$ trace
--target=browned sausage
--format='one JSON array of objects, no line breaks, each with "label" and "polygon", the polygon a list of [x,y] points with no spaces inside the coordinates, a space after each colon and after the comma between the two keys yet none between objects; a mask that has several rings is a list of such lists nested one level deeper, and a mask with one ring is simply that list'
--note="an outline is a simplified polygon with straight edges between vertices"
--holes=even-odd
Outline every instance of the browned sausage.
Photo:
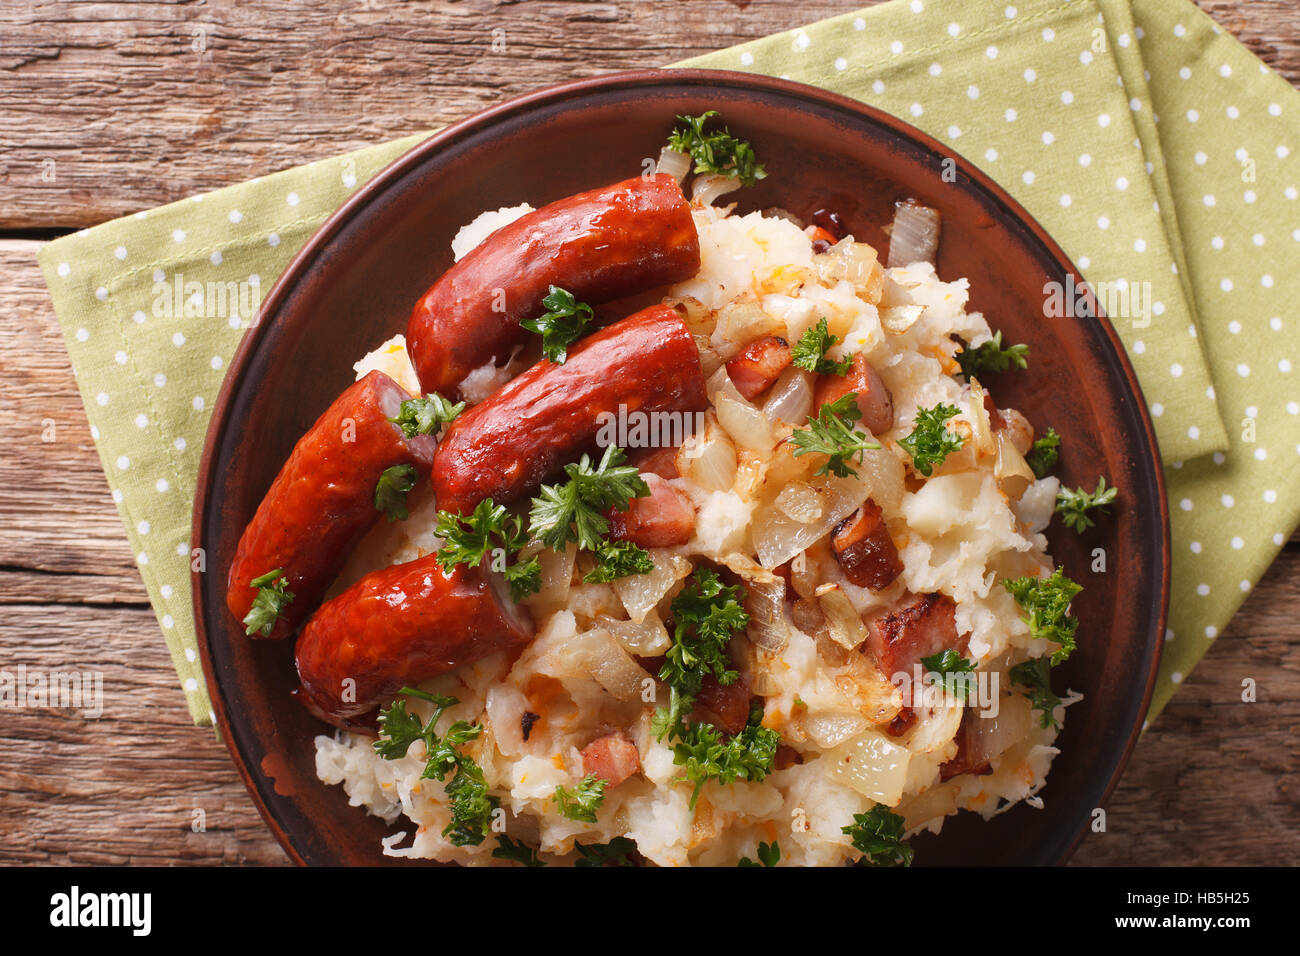
[{"label": "browned sausage", "polygon": [[963,712],[960,726],[956,735],[957,749],[955,756],[940,766],[940,781],[943,782],[961,774],[986,775],[993,773],[991,765],[986,759],[977,764],[971,751],[971,738],[975,730],[974,720],[980,719],[975,709],[968,707]]},{"label": "browned sausage", "polygon": [[479,568],[459,564],[450,572],[443,571],[435,554],[368,574],[341,595],[323,605],[304,626],[295,648],[303,702],[320,718],[340,726],[349,726],[355,719],[391,702],[403,685],[411,685],[502,650],[524,645],[533,635],[533,626],[525,610],[499,591]]},{"label": "browned sausage", "polygon": [[792,363],[792,351],[786,339],[775,336],[765,336],[748,344],[734,357],[726,363],[727,373],[739,393],[747,400],[751,400],[772,386],[780,376]]},{"label": "browned sausage", "polygon": [[375,370],[345,390],[295,446],[242,535],[228,575],[228,608],[241,621],[248,613],[258,592],[248,582],[282,567],[288,590],[295,594],[268,637],[279,639],[290,635],[313,611],[363,536],[382,516],[373,503],[376,485],[383,471],[395,465],[414,465],[420,478],[430,469],[436,442],[430,435],[406,439],[401,429],[386,419],[398,415],[401,402],[412,397],[386,374]]},{"label": "browned sausage", "polygon": [[596,739],[581,750],[584,774],[607,780],[609,789],[616,787],[626,780],[640,772],[641,766],[637,747],[620,733],[614,733]]},{"label": "browned sausage", "polygon": [[606,513],[609,524],[609,539],[614,540],[627,540],[643,548],[668,547],[684,544],[694,536],[696,514],[694,506],[687,496],[658,475],[644,472],[642,476],[650,491],[650,496],[632,499],[626,511],[611,510]]},{"label": "browned sausage", "polygon": [[665,306],[653,306],[591,335],[570,351],[562,366],[544,360],[516,377],[483,402],[469,409],[453,422],[442,439],[433,463],[433,484],[439,508],[468,514],[480,500],[490,496],[497,504],[509,504],[533,492],[539,484],[585,452],[593,452],[607,415],[699,412],[707,406],[698,348],[678,313]]},{"label": "browned sausage", "polygon": [[619,298],[692,277],[700,267],[699,240],[690,209],[678,183],[670,176],[660,174],[632,179],[551,203],[499,229],[446,272],[417,303],[405,332],[409,350],[423,389],[451,396],[467,373],[494,359],[500,365],[529,333],[518,324],[540,314],[550,284],[564,288],[581,301],[595,303]]},{"label": "browned sausage", "polygon": [[903,605],[868,622],[868,638],[864,646],[873,654],[881,671],[888,677],[905,672],[911,680],[913,667],[924,658],[950,649],[964,651],[966,641],[958,635],[955,619],[955,605],[951,599],[941,593],[918,596],[909,596]]},{"label": "browned sausage", "polygon": [[751,698],[750,686],[743,676],[728,685],[721,685],[713,674],[704,677],[691,714],[691,721],[711,723],[727,734],[739,734],[748,723]]},{"label": "browned sausage", "polygon": [[904,567],[884,520],[881,508],[868,498],[858,510],[838,524],[832,533],[831,542],[832,551],[846,578],[855,585],[879,591],[889,586],[902,572]]},{"label": "browned sausage", "polygon": [[819,411],[824,404],[830,404],[850,392],[857,392],[856,402],[862,414],[861,424],[874,435],[882,434],[893,426],[894,412],[892,397],[883,382],[861,353],[854,353],[849,371],[845,376],[829,375],[819,376],[814,391],[814,412]]}]

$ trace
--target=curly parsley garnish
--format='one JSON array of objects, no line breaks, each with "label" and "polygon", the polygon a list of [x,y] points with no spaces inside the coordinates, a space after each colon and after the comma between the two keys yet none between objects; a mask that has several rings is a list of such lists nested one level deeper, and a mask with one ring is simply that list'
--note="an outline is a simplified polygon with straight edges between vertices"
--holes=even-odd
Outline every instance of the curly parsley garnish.
[{"label": "curly parsley garnish", "polygon": [[403,687],[398,693],[432,703],[436,709],[427,724],[407,710],[406,701],[399,699],[379,714],[380,731],[384,736],[374,742],[373,748],[383,759],[393,760],[405,757],[411,745],[419,740],[425,744],[426,764],[420,779],[435,779],[444,783],[450,773],[456,774],[445,786],[452,814],[451,821],[442,832],[456,846],[478,845],[483,842],[498,802],[496,798],[489,795],[483,773],[475,761],[456,748],[477,738],[482,729],[463,720],[454,722],[441,737],[436,733],[436,726],[446,709],[460,703],[456,697],[430,694],[411,687]]},{"label": "curly parsley garnish", "polygon": [[1024,620],[1029,626],[1032,637],[1057,643],[1059,647],[1050,658],[1053,666],[1067,659],[1076,646],[1077,619],[1068,613],[1071,601],[1084,588],[1063,574],[1060,568],[1056,568],[1050,576],[1045,578],[1032,576],[1003,580],[1004,586],[1028,615]]},{"label": "curly parsley garnish", "polygon": [[937,686],[942,686],[948,683],[945,679],[950,673],[959,676],[951,682],[954,696],[964,700],[971,686],[967,679],[960,676],[976,671],[974,664],[952,649],[947,649],[940,653],[921,658],[921,663],[927,673],[938,678],[929,682]]},{"label": "curly parsley garnish", "polygon": [[825,358],[826,352],[839,340],[829,331],[826,317],[822,317],[817,325],[806,330],[792,349],[793,364],[808,371],[820,374],[846,375],[852,365],[852,357],[847,357],[837,362]]},{"label": "curly parsley garnish", "polygon": [[602,583],[632,575],[649,573],[654,570],[654,561],[647,551],[631,541],[602,541],[596,548],[597,566],[582,579],[587,583]]},{"label": "curly parsley garnish", "polygon": [[758,163],[752,145],[731,135],[725,127],[720,131],[705,132],[704,127],[709,119],[718,115],[717,110],[709,110],[697,117],[677,116],[678,126],[669,136],[668,144],[670,148],[689,155],[694,161],[694,172],[724,175],[739,179],[743,185],[750,186],[767,176],[763,166]]},{"label": "curly parsley garnish", "polygon": [[533,499],[530,517],[530,530],[533,536],[553,550],[562,551],[570,540],[576,540],[580,548],[596,551],[610,526],[604,512],[609,509],[627,510],[631,498],[649,496],[650,490],[636,467],[622,465],[626,456],[622,449],[611,445],[605,451],[600,463],[593,468],[590,457],[584,454],[578,462],[564,466],[569,480],[563,483],[542,486],[540,495]]},{"label": "curly parsley garnish", "polygon": [[575,842],[574,848],[580,857],[575,863],[575,867],[600,867],[604,866],[623,867],[635,867],[636,863],[632,856],[637,850],[634,840],[620,836],[605,844],[584,845]]},{"label": "curly parsley garnish", "polygon": [[913,859],[913,849],[903,840],[904,818],[883,805],[875,805],[866,813],[854,814],[852,824],[842,827],[842,832],[851,837],[853,846],[863,854],[859,864],[870,866],[910,866]]},{"label": "curly parsley garnish", "polygon": [[518,601],[540,589],[541,564],[537,557],[507,565],[504,557],[517,553],[527,542],[530,536],[523,530],[523,518],[509,515],[504,506],[495,504],[490,497],[479,502],[469,517],[441,510],[437,514],[435,533],[444,540],[444,545],[437,553],[438,563],[448,572],[458,564],[479,565],[489,554],[493,554],[492,569],[501,572],[510,585],[513,600]]},{"label": "curly parsley garnish", "polygon": [[860,463],[863,451],[882,447],[866,434],[852,427],[852,423],[861,418],[861,412],[856,403],[857,392],[850,392],[831,403],[823,404],[817,417],[809,419],[807,428],[794,430],[788,440],[798,447],[793,453],[795,457],[812,453],[827,455],[827,461],[814,474],[819,476],[831,473],[841,478],[856,474],[856,470],[846,462],[855,456]]},{"label": "curly parsley garnish", "polygon": [[409,517],[407,505],[407,495],[415,486],[417,479],[417,472],[414,466],[407,464],[391,466],[382,473],[376,484],[373,498],[375,508],[385,514],[389,521],[405,520]]},{"label": "curly parsley garnish", "polygon": [[467,402],[453,404],[437,393],[431,393],[426,396],[405,400],[401,403],[398,415],[387,420],[400,426],[407,438],[433,434],[441,425],[451,423],[465,410]]},{"label": "curly parsley garnish", "polygon": [[1054,715],[1054,710],[1061,702],[1060,698],[1051,691],[1050,684],[1050,661],[1045,657],[1025,661],[1012,667],[1008,674],[1014,682],[1025,687],[1028,692],[1024,695],[1029,699],[1033,709],[1040,711],[1040,725],[1043,729],[1060,726]]},{"label": "curly parsley garnish", "polygon": [[585,303],[577,302],[573,294],[564,289],[551,285],[541,303],[548,311],[536,318],[521,321],[520,326],[541,335],[544,355],[554,364],[563,364],[566,360],[568,347],[580,338],[594,317],[593,307]]},{"label": "curly parsley garnish", "polygon": [[279,568],[250,580],[250,586],[258,590],[249,612],[243,619],[248,636],[259,632],[264,638],[271,634],[283,610],[294,598],[294,594],[288,590],[283,568]]},{"label": "curly parsley garnish", "polygon": [[599,778],[592,774],[588,774],[580,781],[572,792],[559,785],[554,792],[553,797],[557,810],[562,816],[579,822],[596,823],[598,810],[603,802],[609,780]]},{"label": "curly parsley garnish", "polygon": [[1022,344],[1012,345],[1005,349],[1001,347],[1002,333],[999,329],[991,339],[974,348],[967,345],[956,357],[963,373],[968,380],[982,372],[1001,372],[1013,366],[1022,369],[1027,368],[1028,345]]},{"label": "curly parsley garnish", "polygon": [[757,848],[758,862],[743,856],[737,863],[737,867],[775,867],[781,858],[781,851],[778,842],[774,841],[770,844],[761,841]]},{"label": "curly parsley garnish", "polygon": [[1053,428],[1049,427],[1045,435],[1035,440],[1029,452],[1024,458],[1038,480],[1044,478],[1057,463],[1059,458],[1060,437]]},{"label": "curly parsley garnish", "polygon": [[1079,533],[1094,525],[1094,519],[1087,513],[1093,509],[1099,509],[1102,514],[1108,514],[1107,506],[1113,502],[1117,495],[1117,488],[1107,487],[1104,476],[1100,476],[1096,491],[1090,493],[1082,488],[1070,489],[1062,488],[1058,491],[1055,511],[1060,514],[1065,525]]},{"label": "curly parsley garnish", "polygon": [[514,841],[508,836],[503,834],[497,837],[498,846],[492,851],[491,856],[495,859],[501,859],[517,863],[527,867],[543,867],[547,864],[539,858],[537,850],[523,843]]},{"label": "curly parsley garnish", "polygon": [[656,711],[652,726],[658,740],[669,734],[680,735],[684,732],[684,717],[690,711],[706,677],[711,674],[724,686],[734,683],[740,674],[732,668],[726,649],[733,635],[748,627],[749,615],[740,603],[744,596],[738,586],[724,586],[716,571],[700,567],[670,604],[674,627],[673,642],[658,676],[669,685],[671,694],[669,706]]},{"label": "curly parsley garnish", "polygon": [[928,477],[932,475],[934,467],[942,464],[946,457],[962,447],[963,440],[961,436],[947,429],[945,423],[959,413],[959,408],[941,403],[930,409],[918,409],[912,433],[898,442],[912,456],[914,469],[922,475]]},{"label": "curly parsley garnish", "polygon": [[695,785],[688,805],[693,811],[705,784],[713,779],[726,786],[740,779],[760,783],[772,770],[781,735],[761,726],[751,718],[750,723],[739,733],[725,740],[721,731],[710,723],[697,723],[690,726],[674,745],[674,763],[686,769],[682,779]]}]

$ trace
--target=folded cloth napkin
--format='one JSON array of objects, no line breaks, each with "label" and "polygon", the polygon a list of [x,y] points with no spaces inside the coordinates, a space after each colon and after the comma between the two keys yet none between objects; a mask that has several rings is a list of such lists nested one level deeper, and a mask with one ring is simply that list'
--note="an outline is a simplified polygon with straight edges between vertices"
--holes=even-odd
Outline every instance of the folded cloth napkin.
[{"label": "folded cloth napkin", "polygon": [[[812,83],[893,112],[949,144],[1000,182],[1049,230],[1105,298],[1150,403],[1166,467],[1173,518],[1173,601],[1161,676],[1148,720],[1156,715],[1259,579],[1300,518],[1300,394],[1292,364],[1300,361],[1282,304],[1300,300],[1300,165],[1290,151],[1300,147],[1300,95],[1186,0],[1024,0],[954,4],[933,0],[899,0],[676,65],[758,71]],[[362,183],[421,137],[414,137],[301,167],[118,220],[50,243],[39,254],[101,458],[196,723],[212,719],[196,651],[188,584],[191,556],[188,534],[199,452],[223,371],[263,293],[320,223]],[[186,302],[213,281],[229,290],[225,322],[186,318]]]}]

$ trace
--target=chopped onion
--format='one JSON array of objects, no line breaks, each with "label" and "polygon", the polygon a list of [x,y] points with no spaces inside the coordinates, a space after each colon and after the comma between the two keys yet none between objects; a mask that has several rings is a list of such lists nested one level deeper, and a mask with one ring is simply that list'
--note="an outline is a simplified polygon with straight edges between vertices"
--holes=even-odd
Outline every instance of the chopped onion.
[{"label": "chopped onion", "polygon": [[772,387],[768,398],[763,406],[763,412],[772,422],[783,422],[799,425],[805,424],[812,412],[813,397],[814,391],[811,373],[792,365],[784,371]]},{"label": "chopped onion", "polygon": [[971,765],[976,766],[989,762],[1028,736],[1032,727],[1031,706],[1027,698],[1018,694],[1001,696],[997,718],[985,716],[980,719],[967,722],[966,752]]},{"label": "chopped onion", "polygon": [[686,176],[690,171],[691,159],[688,154],[666,146],[661,149],[656,167],[656,172],[672,176],[679,183],[683,182]]},{"label": "chopped onion", "polygon": [[836,747],[868,729],[867,723],[862,717],[852,714],[819,714],[806,716],[802,722],[803,728],[810,738],[823,750],[828,750]]},{"label": "chopped onion", "polygon": [[497,747],[506,757],[518,756],[524,748],[521,723],[523,715],[528,709],[528,700],[521,690],[511,683],[494,684],[487,692],[485,703],[488,721],[493,731]]},{"label": "chopped onion", "polygon": [[997,450],[987,410],[984,403],[984,390],[977,379],[972,378],[970,382],[970,393],[968,407],[972,430],[973,445],[978,457],[994,454]]},{"label": "chopped onion", "polygon": [[657,613],[653,610],[647,613],[643,621],[639,623],[628,620],[621,621],[606,617],[599,618],[598,623],[612,634],[629,653],[639,657],[651,657],[664,653],[671,645],[671,639]]},{"label": "chopped onion", "polygon": [[853,702],[855,708],[870,724],[879,725],[892,721],[901,711],[903,704],[901,690],[889,681],[870,657],[863,654],[848,652],[827,637],[825,651],[819,646],[819,651],[826,660],[831,661],[834,657],[826,651],[834,651],[844,656],[837,666],[846,666],[846,671],[834,677],[833,682],[838,689]]},{"label": "chopped onion", "polygon": [[904,831],[912,831],[933,820],[955,814],[958,809],[957,802],[960,786],[955,782],[951,781],[930,788],[919,794],[911,797],[899,806],[898,810],[904,818]]},{"label": "chopped onion", "polygon": [[641,623],[673,586],[678,581],[686,577],[691,571],[691,563],[680,555],[665,549],[651,548],[649,553],[654,563],[654,569],[648,573],[632,575],[617,579],[612,583],[632,622]]},{"label": "chopped onion", "polygon": [[702,206],[712,205],[715,200],[729,192],[739,189],[742,185],[738,178],[715,174],[697,175],[692,184],[692,201]]},{"label": "chopped onion", "polygon": [[607,630],[594,629],[578,635],[578,646],[572,648],[576,656],[582,656],[585,668],[591,677],[618,700],[631,700],[640,696],[643,681],[650,675],[637,664]]},{"label": "chopped onion", "polygon": [[782,489],[775,501],[775,505],[781,512],[794,521],[804,524],[817,520],[825,511],[826,503],[821,493],[810,485],[803,482],[794,482]]},{"label": "chopped onion", "polygon": [[891,233],[888,263],[890,268],[910,265],[919,262],[934,263],[940,234],[941,217],[938,211],[910,200],[897,204]]},{"label": "chopped onion", "polygon": [[725,305],[716,311],[717,320],[710,342],[711,346],[725,359],[733,357],[746,343],[767,335],[785,336],[786,331],[785,322],[770,315],[757,303],[750,300]]},{"label": "chopped onion", "polygon": [[1012,500],[1018,500],[1036,480],[1036,476],[1015,445],[1011,437],[1004,429],[996,434],[996,457],[994,467],[994,474],[1002,491]]},{"label": "chopped onion", "polygon": [[881,310],[880,319],[882,327],[888,332],[895,335],[901,335],[907,332],[920,318],[926,309],[921,305],[896,305]]},{"label": "chopped onion", "polygon": [[817,596],[820,607],[826,617],[830,638],[847,650],[853,650],[860,646],[867,638],[867,629],[851,601],[837,584],[827,584],[817,588]]},{"label": "chopped onion", "polygon": [[[541,584],[539,590],[525,599],[526,603],[544,606],[560,606],[566,604],[570,593],[577,550],[576,544],[571,541],[563,552],[558,552],[548,548],[542,548],[535,553],[541,565]],[[522,558],[531,557],[527,548],[520,552]]]},{"label": "chopped onion", "polygon": [[684,442],[677,454],[675,460],[679,473],[703,488],[712,491],[728,491],[736,480],[737,458],[735,446],[714,415],[710,412],[706,416],[703,431],[698,431]]},{"label": "chopped onion", "polygon": [[818,276],[824,282],[832,284],[841,280],[847,280],[856,291],[869,301],[877,301],[882,290],[884,277],[876,250],[870,244],[855,242],[851,236],[838,242],[828,250],[813,259]]},{"label": "chopped onion", "polygon": [[785,583],[778,578],[772,583],[749,583],[744,602],[745,610],[751,615],[746,635],[755,646],[765,651],[776,653],[784,649],[789,642],[789,624],[786,618],[785,605]]},{"label": "chopped onion", "polygon": [[892,807],[898,804],[902,796],[910,754],[908,750],[891,742],[880,733],[870,730],[825,753],[831,777],[878,803]]},{"label": "chopped onion", "polygon": [[775,444],[770,421],[761,411],[741,397],[738,392],[733,395],[722,389],[714,395],[715,411],[719,422],[738,446],[763,454],[770,453]]}]

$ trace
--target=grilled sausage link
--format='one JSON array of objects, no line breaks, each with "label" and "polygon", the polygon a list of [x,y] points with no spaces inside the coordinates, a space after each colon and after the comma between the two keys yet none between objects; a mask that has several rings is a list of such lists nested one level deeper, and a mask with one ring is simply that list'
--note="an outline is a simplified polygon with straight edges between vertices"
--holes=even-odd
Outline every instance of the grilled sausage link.
[{"label": "grilled sausage link", "polygon": [[509,504],[533,492],[540,483],[583,454],[594,451],[607,416],[700,412],[707,404],[698,347],[677,312],[663,305],[648,308],[595,333],[570,350],[564,365],[543,360],[455,419],[444,435],[433,462],[433,484],[439,509],[468,514],[480,500],[490,496],[498,504]]},{"label": "grilled sausage link", "polygon": [[416,683],[497,652],[519,646],[533,638],[533,626],[528,614],[478,568],[460,565],[445,573],[434,553],[413,561],[373,572],[318,609],[302,630],[295,648],[303,702],[316,716],[345,729],[359,725],[357,719],[392,701],[403,686]]},{"label": "grilled sausage link", "polygon": [[417,303],[405,331],[409,349],[423,389],[451,396],[468,373],[494,359],[499,365],[528,334],[518,324],[543,312],[542,302],[551,284],[564,288],[581,301],[596,303],[621,298],[691,277],[700,267],[699,240],[689,206],[678,183],[669,175],[660,174],[628,180],[551,203],[496,231],[444,274]]},{"label": "grilled sausage link", "polygon": [[384,470],[396,465],[413,465],[421,478],[431,467],[436,441],[427,435],[406,439],[400,427],[386,420],[399,414],[401,402],[412,397],[385,373],[375,370],[348,388],[336,399],[295,446],[242,535],[229,571],[227,605],[240,621],[247,615],[258,593],[249,581],[280,568],[294,598],[283,610],[268,638],[279,639],[288,636],[311,614],[359,542],[381,516],[374,503],[375,486]]}]

